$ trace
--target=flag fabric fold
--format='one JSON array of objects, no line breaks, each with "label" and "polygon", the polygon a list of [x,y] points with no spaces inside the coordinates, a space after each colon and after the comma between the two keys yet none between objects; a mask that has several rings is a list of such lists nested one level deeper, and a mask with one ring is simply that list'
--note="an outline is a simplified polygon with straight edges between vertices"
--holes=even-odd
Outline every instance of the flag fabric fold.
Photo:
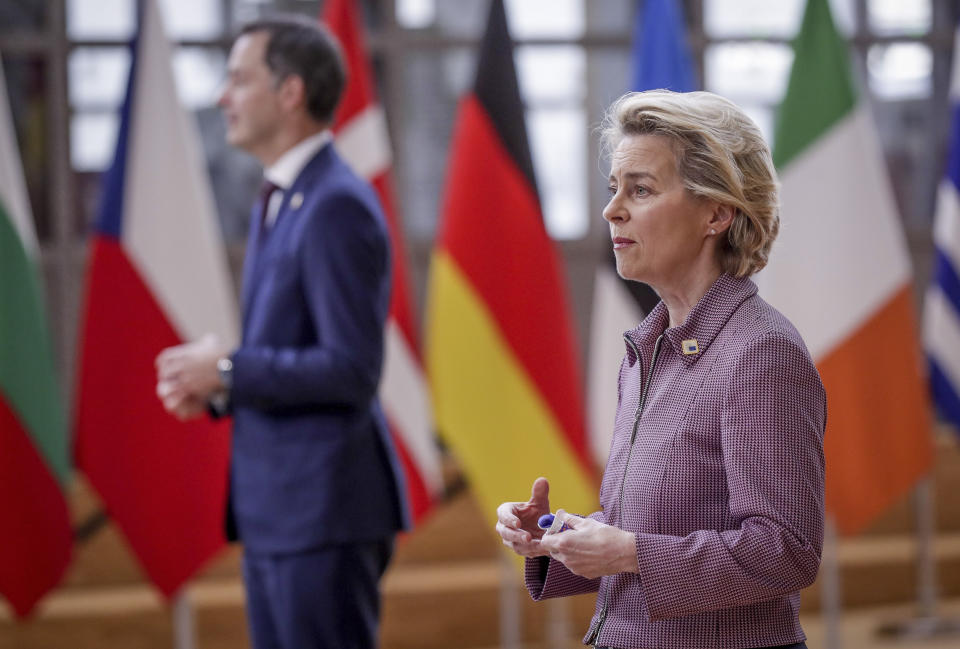
[{"label": "flag fabric fold", "polygon": [[335,146],[354,171],[374,186],[386,215],[392,248],[392,276],[391,301],[386,328],[385,364],[380,389],[380,398],[405,471],[407,498],[415,522],[421,520],[441,493],[443,486],[439,452],[435,441],[428,384],[420,354],[416,320],[412,308],[406,252],[401,221],[397,211],[392,187],[390,146],[384,113],[377,99],[356,0],[327,0],[322,18],[342,44],[348,71],[346,89],[334,122]]},{"label": "flag fabric fold", "polygon": [[62,397],[55,373],[38,257],[39,251],[3,74],[0,61],[0,508],[3,518],[0,535],[0,592],[18,617],[28,616],[42,597],[59,583],[71,559],[72,534],[65,490],[70,478],[69,452]]},{"label": "flag fabric fold", "polygon": [[618,396],[618,370],[625,351],[622,333],[638,326],[649,310],[641,307],[616,273],[615,267],[601,265],[595,273],[591,317],[591,332],[588,353],[587,402],[589,419],[590,449],[596,466],[605,466],[610,449],[615,422]]},{"label": "flag fabric fold", "polygon": [[104,178],[101,209],[95,228],[86,280],[86,298],[80,342],[81,354],[75,408],[76,460],[153,583],[169,598],[226,543],[223,531],[229,450],[228,422],[203,419],[181,424],[164,411],[155,394],[154,358],[162,349],[212,333],[228,344],[237,343],[237,308],[196,125],[179,103],[171,66],[172,51],[162,27],[156,0],[139,2],[138,30],[131,46],[131,66],[114,161]]},{"label": "flag fabric fold", "polygon": [[[617,405],[617,373],[624,351],[621,333],[634,328],[660,299],[648,285],[617,278],[612,250],[608,249],[609,264],[598,268],[595,273],[588,372],[588,406],[591,449],[594,460],[600,467],[605,465],[609,451]],[[630,90],[640,91],[664,88],[679,92],[693,91],[697,87],[686,37],[686,26],[681,5],[675,0],[639,0],[632,47],[632,68]]]},{"label": "flag fabric fold", "polygon": [[907,493],[931,467],[931,446],[928,404],[924,393],[911,287],[912,276],[907,249],[867,99],[859,96],[852,80],[847,45],[834,27],[827,0],[809,0],[795,46],[795,58],[786,94],[777,118],[774,159],[781,177],[781,232],[771,252],[770,264],[757,278],[763,296],[792,320],[804,338],[822,376],[828,399],[828,418],[825,438],[827,505],[841,534],[856,534]]},{"label": "flag fabric fold", "polygon": [[[960,216],[960,48],[955,47],[950,94],[951,110],[951,129],[947,166],[939,187],[933,229],[935,256],[933,279],[925,295],[923,336],[928,362],[930,387],[934,402],[943,418],[951,424],[955,432],[960,433],[960,339]],[[955,35],[955,43],[960,41]]]},{"label": "flag fabric fold", "polygon": [[494,0],[481,46],[475,86],[461,101],[452,139],[448,181],[431,268],[427,320],[427,361],[439,430],[456,455],[492,529],[496,506],[503,501],[525,499],[535,478],[545,475],[551,482],[551,506],[588,514],[596,508],[596,487],[587,445],[576,347],[560,260],[544,227],[527,139],[503,2]]},{"label": "flag fabric fold", "polygon": [[686,25],[681,0],[640,0],[643,9],[637,11],[632,50],[632,74],[630,88],[635,91],[666,89],[678,92],[690,92],[697,89],[698,85],[686,36]]}]

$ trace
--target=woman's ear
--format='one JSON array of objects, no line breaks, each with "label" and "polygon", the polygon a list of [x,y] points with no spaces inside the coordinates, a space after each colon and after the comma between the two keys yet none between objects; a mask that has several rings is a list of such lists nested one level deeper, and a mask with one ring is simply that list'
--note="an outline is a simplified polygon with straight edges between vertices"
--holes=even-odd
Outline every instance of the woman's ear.
[{"label": "woman's ear", "polygon": [[708,230],[710,234],[719,234],[725,232],[732,224],[736,211],[732,205],[716,203],[712,211],[708,223]]}]

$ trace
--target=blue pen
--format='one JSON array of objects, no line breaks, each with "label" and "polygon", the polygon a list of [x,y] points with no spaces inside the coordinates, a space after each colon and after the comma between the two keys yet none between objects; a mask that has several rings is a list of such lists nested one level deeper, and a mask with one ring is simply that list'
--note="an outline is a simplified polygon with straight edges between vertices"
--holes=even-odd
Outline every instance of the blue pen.
[{"label": "blue pen", "polygon": [[[555,515],[551,513],[552,514],[546,514],[542,516],[538,519],[538,527],[544,530],[549,530],[553,526],[555,519]],[[564,523],[557,532],[561,532],[571,528]]]}]

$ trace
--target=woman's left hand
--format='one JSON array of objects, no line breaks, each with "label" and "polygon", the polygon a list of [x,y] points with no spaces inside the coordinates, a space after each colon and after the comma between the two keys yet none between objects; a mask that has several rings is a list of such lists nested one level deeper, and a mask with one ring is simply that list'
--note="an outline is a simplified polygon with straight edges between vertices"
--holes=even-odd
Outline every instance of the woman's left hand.
[{"label": "woman's left hand", "polygon": [[562,532],[544,535],[540,541],[541,549],[548,551],[552,558],[561,562],[573,573],[589,579],[625,572],[639,572],[635,535],[621,529],[559,510],[557,514],[569,529]]}]

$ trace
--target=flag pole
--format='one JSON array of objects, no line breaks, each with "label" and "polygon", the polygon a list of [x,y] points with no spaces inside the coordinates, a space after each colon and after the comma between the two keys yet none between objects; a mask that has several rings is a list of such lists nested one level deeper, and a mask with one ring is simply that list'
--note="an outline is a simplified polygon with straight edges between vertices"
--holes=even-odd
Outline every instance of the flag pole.
[{"label": "flag pole", "polygon": [[917,587],[919,614],[921,618],[935,618],[938,598],[938,588],[935,565],[936,561],[933,551],[933,537],[935,533],[935,508],[933,486],[931,477],[927,477],[918,484],[914,495],[916,506],[917,544]]},{"label": "flag pole", "polygon": [[877,635],[902,639],[916,640],[960,636],[960,619],[940,617],[937,613],[939,594],[934,546],[936,530],[934,487],[932,476],[928,476],[919,482],[913,494],[916,511],[916,520],[917,610],[914,616],[906,620],[881,625],[877,630]]},{"label": "flag pole", "polygon": [[500,624],[500,649],[520,649],[521,643],[521,636],[522,616],[520,595],[516,583],[517,576],[516,565],[513,559],[504,552],[501,552],[500,569],[500,583],[499,614]]},{"label": "flag pole", "polygon": [[825,521],[824,540],[822,558],[821,611],[824,627],[824,649],[842,649],[841,632],[842,599],[836,527],[832,515],[827,515]]},{"label": "flag pole", "polygon": [[172,616],[174,636],[174,649],[197,649],[197,643],[195,619],[193,607],[188,585],[184,585],[177,592],[173,600],[172,609]]},{"label": "flag pole", "polygon": [[545,636],[548,647],[559,649],[570,645],[571,634],[570,621],[570,602],[568,598],[550,598],[547,603]]}]

